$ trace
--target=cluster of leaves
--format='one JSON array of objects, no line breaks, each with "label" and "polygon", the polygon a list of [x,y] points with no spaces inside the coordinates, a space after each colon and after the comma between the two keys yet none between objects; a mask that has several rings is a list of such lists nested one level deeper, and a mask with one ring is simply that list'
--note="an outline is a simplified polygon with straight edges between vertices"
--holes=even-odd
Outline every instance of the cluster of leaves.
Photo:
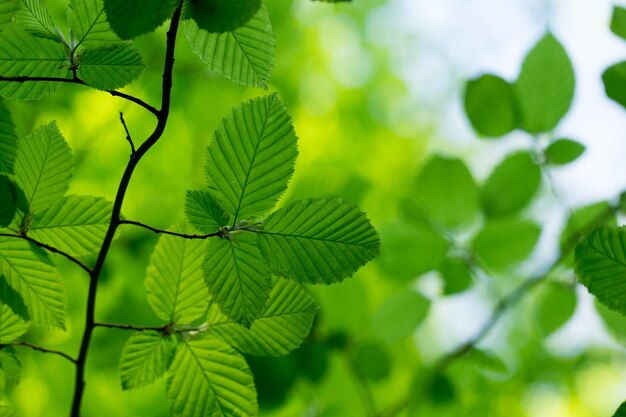
[{"label": "cluster of leaves", "polygon": [[[378,235],[367,218],[355,205],[343,199],[331,197],[292,202],[268,215],[288,186],[298,152],[292,120],[275,93],[243,103],[224,118],[216,130],[206,153],[206,189],[188,191],[185,203],[186,219],[162,234],[150,261],[145,282],[148,300],[156,315],[167,324],[134,333],[124,347],[120,367],[122,387],[127,390],[149,384],[167,373],[169,398],[174,416],[218,415],[223,416],[258,415],[254,379],[242,354],[280,356],[299,346],[310,331],[318,306],[301,284],[331,284],[344,280],[378,254]],[[215,0],[183,1],[71,0],[68,12],[69,29],[66,35],[55,24],[41,0],[9,1],[0,11],[0,96],[15,100],[36,100],[54,92],[62,82],[72,82],[111,92],[135,80],[146,66],[130,40],[153,31],[181,10],[185,34],[194,52],[212,70],[241,85],[266,87],[271,72],[275,41],[267,10],[259,0],[228,2]],[[19,141],[8,108],[0,101],[0,337],[0,367],[8,385],[18,382],[20,362],[14,348],[32,325],[65,329],[66,289],[48,253],[60,254],[84,269],[97,284],[99,269],[89,267],[81,260],[91,253],[106,254],[106,236],[120,224],[144,224],[116,219],[114,206],[122,206],[118,195],[115,205],[99,197],[66,195],[73,172],[72,151],[54,122],[39,128]],[[165,110],[158,111],[143,103],[144,107],[166,122]],[[130,163],[137,163],[134,145]],[[76,361],[79,370],[85,367],[80,357]],[[88,315],[87,326],[96,326]]]},{"label": "cluster of leaves", "polygon": [[[626,300],[623,293],[626,280],[626,230],[623,226],[611,225],[594,228],[576,247],[575,254],[576,271],[581,283],[603,304],[598,306],[601,314],[611,329],[616,329],[620,333],[626,320]],[[626,108],[626,97],[624,93],[626,86],[626,62],[622,62],[607,68],[602,77],[607,96],[622,106]],[[613,13],[611,28],[612,32],[621,38],[626,39],[626,8],[615,6]],[[619,407],[614,416],[619,417],[626,413],[626,402]],[[621,194],[619,203],[623,211],[626,206],[626,194]]]}]

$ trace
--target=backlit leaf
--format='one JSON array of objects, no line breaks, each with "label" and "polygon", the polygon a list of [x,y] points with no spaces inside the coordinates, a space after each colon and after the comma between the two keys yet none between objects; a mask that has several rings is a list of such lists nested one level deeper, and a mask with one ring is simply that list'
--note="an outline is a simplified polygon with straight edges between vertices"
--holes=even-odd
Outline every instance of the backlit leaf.
[{"label": "backlit leaf", "polygon": [[355,273],[358,269],[379,254],[379,239],[376,231],[367,218],[354,204],[340,198],[323,198],[295,202],[277,211],[269,216],[258,235],[259,248],[275,274],[306,284],[329,284],[341,281]]},{"label": "backlit leaf", "polygon": [[236,108],[221,122],[208,149],[206,171],[209,182],[209,192],[234,219],[234,222],[262,214],[273,207],[286,188],[293,171],[297,153],[296,136],[293,129],[291,119],[276,94],[249,101]]},{"label": "backlit leaf", "polygon": [[78,76],[89,85],[100,90],[114,90],[125,86],[138,78],[145,68],[145,64],[140,53],[137,49],[127,46],[117,46],[112,48],[87,50],[81,55],[81,61],[78,71]]},{"label": "backlit leaf", "polygon": [[242,26],[254,16],[261,6],[261,0],[194,0],[185,2],[185,8],[183,14],[184,19],[193,19],[199,27],[209,32],[219,33],[232,31]]},{"label": "backlit leaf", "polygon": [[226,213],[212,197],[209,193],[202,191],[187,191],[185,203],[185,214],[190,224],[199,231],[203,233],[214,233],[221,227],[227,226],[229,221],[229,217]]},{"label": "backlit leaf", "polygon": [[[111,29],[107,21],[102,0],[70,0],[70,8],[68,12],[68,20],[73,31],[77,46],[83,46],[87,48],[99,48],[108,47],[121,41]],[[132,4],[138,2],[136,0],[125,3]]]},{"label": "backlit leaf", "polygon": [[[207,247],[207,243],[202,240],[194,240],[184,239],[174,236],[162,235],[155,248],[148,267],[145,282],[149,302],[155,312],[161,319],[178,324],[187,324],[201,317],[208,307],[209,294],[202,277],[202,257]],[[187,223],[181,223],[171,229],[181,233],[189,233],[193,230]]]},{"label": "backlit leaf", "polygon": [[252,375],[243,357],[232,348],[224,342],[214,337],[206,337],[198,340],[182,340],[179,344],[170,371],[171,375],[168,382],[168,394],[173,414],[178,417],[234,417],[249,416],[253,417],[258,415],[258,407],[256,399],[256,392]]},{"label": "backlit leaf", "polygon": [[123,349],[120,361],[120,376],[123,390],[133,389],[151,384],[165,374],[172,360],[176,347],[176,343],[174,338],[170,336],[165,336],[158,332],[150,331],[134,333],[126,342]]},{"label": "backlit leaf", "polygon": [[48,9],[42,0],[22,0],[20,10],[16,17],[16,23],[27,32],[32,35],[53,40],[59,43],[60,39],[55,29],[55,25]]},{"label": "backlit leaf", "polygon": [[214,307],[210,315],[209,324],[210,331],[240,351],[247,354],[273,356],[284,355],[297,348],[308,335],[318,308],[313,298],[297,283],[282,279],[278,279],[270,295],[267,308],[253,323],[250,329],[233,322]]},{"label": "backlit leaf", "polygon": [[132,39],[140,35],[154,31],[166,20],[171,17],[174,10],[179,3],[179,0],[104,0],[104,7],[109,23],[117,35],[123,39]]},{"label": "backlit leaf", "polygon": [[21,0],[7,0],[0,2],[0,31],[2,30],[3,26],[10,22],[20,9]]},{"label": "backlit leaf", "polygon": [[13,121],[9,110],[4,102],[0,99],[0,174],[12,174],[14,170],[14,165],[18,147],[18,139]]},{"label": "backlit leaf", "polygon": [[0,344],[8,344],[20,338],[28,329],[28,323],[16,314],[6,305],[0,302]]}]

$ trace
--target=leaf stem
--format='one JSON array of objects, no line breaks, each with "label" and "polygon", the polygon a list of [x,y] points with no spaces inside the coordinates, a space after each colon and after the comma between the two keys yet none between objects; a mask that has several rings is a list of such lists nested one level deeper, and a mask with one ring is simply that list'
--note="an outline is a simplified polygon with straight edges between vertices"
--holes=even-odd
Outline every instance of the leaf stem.
[{"label": "leaf stem", "polygon": [[121,225],[132,225],[149,230],[155,233],[175,236],[187,239],[207,239],[207,238],[220,236],[224,232],[216,232],[208,234],[204,234],[200,235],[196,234],[187,234],[169,231],[168,230],[160,229],[144,224],[140,222],[129,220],[120,220],[119,223]]},{"label": "leaf stem", "polygon": [[53,253],[60,255],[64,257],[81,268],[88,273],[92,272],[90,268],[78,259],[71,255],[54,247],[34,239],[25,235],[12,234],[0,233],[0,237],[10,237],[25,240],[32,243],[41,248]]},{"label": "leaf stem", "polygon": [[[8,77],[4,76],[0,76],[0,82],[14,82],[18,83],[33,82],[55,82],[75,84],[89,87],[87,83],[77,77],[70,78],[54,77],[39,77],[17,76]],[[105,92],[109,93],[112,96],[121,98],[136,104],[151,112],[155,116],[159,116],[159,111],[154,107],[137,97],[115,90],[106,90]]]},{"label": "leaf stem", "polygon": [[27,347],[33,350],[48,354],[51,354],[59,356],[75,364],[77,363],[77,360],[73,358],[69,355],[63,352],[46,348],[24,341],[14,343],[6,344],[0,344],[0,349],[5,347],[12,346],[18,347],[20,346]]},{"label": "leaf stem", "polygon": [[103,267],[117,229],[121,222],[120,214],[126,193],[134,171],[141,159],[163,135],[169,118],[171,102],[171,96],[176,39],[181,16],[182,1],[172,15],[169,29],[166,36],[166,46],[162,84],[161,110],[152,111],[157,117],[157,124],[153,132],[141,145],[136,151],[135,157],[130,159],[121,178],[114,203],[110,222],[94,267],[90,274],[90,279],[87,300],[86,317],[84,330],[77,362],[74,391],[70,417],[80,417],[80,411],[85,385],[85,367],[91,339],[95,325],[95,314],[98,283]]}]

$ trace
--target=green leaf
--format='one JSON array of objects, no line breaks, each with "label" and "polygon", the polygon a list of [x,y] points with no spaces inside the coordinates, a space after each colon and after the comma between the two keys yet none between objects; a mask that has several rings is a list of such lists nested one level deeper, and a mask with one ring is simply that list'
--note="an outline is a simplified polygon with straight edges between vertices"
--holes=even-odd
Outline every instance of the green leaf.
[{"label": "green leaf", "polygon": [[603,226],[595,229],[585,237],[577,246],[575,252],[575,269],[581,283],[607,307],[626,315],[626,275],[626,229],[614,227]]},{"label": "green leaf", "polygon": [[18,137],[16,133],[15,126],[12,120],[11,114],[5,103],[0,99],[0,174],[12,174],[14,171],[14,165],[18,147]]},{"label": "green leaf", "polygon": [[0,344],[8,344],[15,341],[27,332],[29,324],[16,314],[6,305],[0,302]]},{"label": "green leaf", "polygon": [[120,373],[122,388],[126,390],[137,388],[151,384],[165,374],[173,358],[176,347],[176,342],[174,338],[170,336],[165,336],[161,333],[152,331],[134,333],[126,342],[123,349],[120,361]]},{"label": "green leaf", "polygon": [[28,33],[34,36],[45,38],[59,42],[60,39],[55,28],[56,27],[53,21],[49,11],[45,4],[40,0],[22,0],[20,11],[16,17],[15,22]]},{"label": "green leaf", "polygon": [[616,35],[626,40],[626,8],[621,7],[616,5],[613,10],[611,22],[610,27],[611,31]]},{"label": "green leaf", "polygon": [[116,46],[111,48],[101,49],[87,50],[82,54],[80,65],[78,69],[78,76],[90,86],[102,90],[113,90],[121,88],[138,78],[145,68],[145,64],[140,53],[137,49],[127,46]]},{"label": "green leaf", "polygon": [[598,314],[606,327],[606,330],[622,344],[626,344],[626,316],[620,313],[610,309],[596,299],[594,305]]},{"label": "green leaf", "polygon": [[467,82],[464,101],[465,111],[472,126],[479,135],[486,137],[500,137],[514,130],[518,124],[514,92],[512,85],[500,77],[494,75],[486,74],[476,79],[471,80]]},{"label": "green leaf", "polygon": [[564,165],[572,162],[579,158],[583,154],[586,149],[585,146],[573,140],[563,138],[555,141],[546,148],[545,152],[547,160],[550,164],[557,165]]},{"label": "green leaf", "polygon": [[538,298],[538,305],[535,309],[535,322],[538,329],[543,335],[547,336],[560,328],[571,318],[575,311],[577,303],[577,299],[575,289],[566,287],[560,284],[552,283],[548,286],[544,286]]},{"label": "green leaf", "polygon": [[601,201],[574,210],[567,220],[565,225],[562,230],[560,238],[560,248],[562,253],[566,254],[564,261],[569,264],[573,264],[573,250],[575,246],[582,237],[596,227],[607,224],[612,225],[616,225],[616,209],[605,201]]},{"label": "green leaf", "polygon": [[229,221],[229,217],[226,213],[212,197],[209,193],[202,191],[186,191],[185,212],[188,222],[199,231],[203,233],[214,233],[221,227],[227,226]]},{"label": "green leaf", "polygon": [[467,290],[471,286],[473,282],[471,270],[466,261],[462,259],[454,258],[446,258],[440,267],[439,271],[444,282],[444,295],[451,295],[456,294]]},{"label": "green leaf", "polygon": [[30,315],[22,297],[15,289],[11,287],[4,276],[0,275],[0,302],[5,304],[6,306],[10,308],[13,313],[19,317],[25,322],[30,321]]},{"label": "green leaf", "polygon": [[396,220],[381,226],[382,249],[380,255],[379,264],[385,274],[392,278],[405,282],[410,281],[429,271],[437,269],[445,259],[449,248],[449,243],[447,239],[439,234],[432,226],[423,221],[407,222]]},{"label": "green leaf", "polygon": [[265,308],[271,287],[271,274],[261,255],[255,241],[255,237],[250,234],[237,234],[229,239],[211,239],[208,243],[207,254],[203,266],[205,279],[214,301],[218,303],[222,311],[230,318],[248,327],[259,315]]},{"label": "green leaf", "polygon": [[341,281],[355,273],[359,268],[378,255],[380,242],[376,231],[367,218],[355,205],[343,199],[333,197],[294,202],[269,216],[258,235],[258,240],[261,251],[274,273],[304,284],[329,284]]},{"label": "green leaf", "polygon": [[620,405],[620,406],[616,411],[613,417],[626,417],[626,402],[625,402]]},{"label": "green leaf", "polygon": [[40,214],[35,216],[28,232],[29,236],[37,240],[51,245],[67,253],[77,256],[84,256],[95,252],[99,250],[111,220],[112,204],[103,198],[87,196],[78,196],[70,195],[58,200]]},{"label": "green leaf", "polygon": [[8,237],[0,237],[0,275],[4,276],[10,286],[21,295],[28,309],[33,324],[45,326],[64,328],[66,299],[65,290],[57,271],[48,259],[46,254],[40,249],[21,239]]},{"label": "green leaf", "polygon": [[474,218],[478,211],[479,203],[479,190],[470,172],[463,161],[457,158],[452,158],[436,155],[429,160],[419,173],[415,186],[416,197],[421,201],[425,214],[433,220],[445,227],[452,228],[466,223]]},{"label": "green leaf", "polygon": [[[4,380],[3,383],[5,390],[9,389],[18,384],[21,378],[22,368],[22,364],[16,351],[13,347],[9,346],[0,349],[0,377],[1,375],[0,381]],[[0,393],[2,390],[0,385],[0,387]]]},{"label": "green leaf", "polygon": [[260,356],[276,356],[285,355],[299,346],[309,333],[318,308],[312,296],[298,284],[284,279],[278,279],[270,295],[267,308],[253,323],[249,330],[244,327],[231,321],[216,308],[212,308],[209,318],[209,328],[211,332],[243,353]]},{"label": "green leaf", "polygon": [[[148,300],[154,311],[161,319],[178,324],[188,324],[201,317],[206,311],[208,307],[209,294],[202,277],[202,257],[207,247],[206,241],[199,240],[182,239],[176,236],[162,235],[159,239],[150,260],[145,281],[145,286],[148,293]],[[190,226],[184,222],[173,227],[172,231],[183,233],[188,233],[192,230]]]},{"label": "green leaf", "polygon": [[430,308],[430,300],[411,290],[407,290],[389,298],[381,305],[372,318],[371,329],[372,334],[388,342],[392,343],[411,336],[426,317]]},{"label": "green leaf", "polygon": [[[0,34],[0,73],[4,77],[46,77],[67,78],[69,74],[67,66],[67,57],[62,45],[52,41],[31,36],[11,23]],[[0,82],[0,96],[16,100],[36,100],[52,94],[61,84],[57,82],[10,82]]]},{"label": "green leaf", "polygon": [[140,35],[152,32],[156,29],[164,22],[172,16],[174,10],[179,3],[179,0],[104,0],[104,8],[110,25],[117,35],[123,39],[132,39]]},{"label": "green leaf", "polygon": [[11,182],[7,177],[0,175],[0,202],[3,202],[0,206],[0,227],[6,227],[11,224],[17,212],[17,208],[14,193],[13,186]]},{"label": "green leaf", "polygon": [[253,417],[258,415],[258,407],[256,399],[256,392],[252,375],[244,359],[235,350],[219,339],[212,337],[208,337],[198,340],[182,340],[177,349],[176,354],[170,369],[171,376],[168,382],[168,394],[173,414],[178,417],[232,417],[249,416]]},{"label": "green leaf", "polygon": [[30,213],[41,213],[64,195],[68,188],[73,169],[73,158],[69,147],[58,128],[55,121],[37,129],[21,141],[15,165],[15,180],[17,184],[24,192]]},{"label": "green leaf", "polygon": [[266,88],[273,66],[275,39],[266,6],[262,6],[258,13],[244,25],[233,31],[222,33],[211,33],[198,27],[194,20],[186,20],[185,25],[185,35],[195,54],[212,70],[234,82],[239,84]]},{"label": "green leaf", "polygon": [[471,249],[487,267],[492,269],[497,272],[501,272],[506,271],[514,265],[527,259],[530,254],[533,250],[538,240],[541,233],[541,228],[531,221],[523,219],[512,218],[510,219],[500,219],[487,222],[483,228],[474,238],[471,243]]},{"label": "green leaf", "polygon": [[538,133],[552,131],[569,109],[574,96],[575,77],[572,65],[565,49],[551,33],[547,33],[526,56],[518,79],[514,86],[521,116],[523,129],[530,133]]},{"label": "green leaf", "polygon": [[20,9],[21,0],[5,0],[0,3],[0,32],[3,28],[3,26],[9,23],[17,13]]},{"label": "green leaf", "polygon": [[368,340],[356,346],[354,354],[354,358],[359,369],[365,378],[374,381],[379,381],[383,380],[389,376],[391,372],[391,359],[389,350],[381,343],[374,340]]},{"label": "green leaf", "polygon": [[236,108],[224,119],[214,134],[213,140],[208,149],[206,171],[209,182],[209,192],[234,218],[233,222],[262,214],[273,207],[286,188],[294,169],[295,160],[297,156],[297,138],[294,132],[291,119],[276,94],[249,101]]},{"label": "green leaf", "polygon": [[602,75],[602,79],[604,84],[606,95],[610,98],[624,107],[626,107],[626,61],[624,61],[613,65],[606,69]]},{"label": "green leaf", "polygon": [[520,211],[530,203],[538,191],[541,181],[541,170],[528,152],[520,151],[509,155],[496,167],[487,179],[481,190],[481,197],[483,209],[486,215],[490,217],[498,217],[511,215]]},{"label": "green leaf", "polygon": [[252,18],[257,12],[261,6],[261,0],[194,0],[190,1],[186,1],[183,16],[186,19],[193,19],[199,27],[209,32],[218,33],[232,31],[242,26]]},{"label": "green leaf", "polygon": [[480,368],[484,370],[503,374],[507,372],[507,368],[503,361],[491,352],[475,348],[472,348],[468,353],[468,358],[472,361],[476,363]]},{"label": "green leaf", "polygon": [[[70,7],[68,13],[68,20],[76,41],[76,47],[81,46],[88,48],[98,48],[109,47],[115,44],[119,44],[121,41],[111,29],[107,21],[102,0],[70,0]],[[136,3],[137,0],[125,3]]]}]

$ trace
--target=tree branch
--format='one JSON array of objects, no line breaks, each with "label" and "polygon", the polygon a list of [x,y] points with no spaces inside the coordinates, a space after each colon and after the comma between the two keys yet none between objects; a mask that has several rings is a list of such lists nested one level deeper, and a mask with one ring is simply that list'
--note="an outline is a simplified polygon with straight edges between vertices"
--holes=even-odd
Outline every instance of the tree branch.
[{"label": "tree branch", "polygon": [[175,236],[187,239],[207,239],[207,238],[220,236],[223,233],[218,231],[218,232],[207,234],[200,235],[196,234],[187,234],[169,231],[153,227],[136,221],[126,220],[120,220],[119,225],[132,225],[149,230],[155,233]]},{"label": "tree branch", "polygon": [[131,149],[131,158],[135,158],[136,149],[129,131],[124,118],[123,112],[120,112],[120,120],[126,134],[126,138],[130,145]]},{"label": "tree branch", "polygon": [[48,354],[51,354],[59,356],[75,364],[77,363],[77,360],[73,358],[67,354],[63,352],[42,347],[33,344],[25,341],[18,342],[9,344],[0,344],[0,349],[10,346],[21,347],[19,346],[27,347],[33,350]]},{"label": "tree branch", "polygon": [[49,252],[54,253],[60,255],[64,257],[81,268],[88,273],[91,273],[91,269],[78,259],[71,255],[67,253],[56,248],[27,236],[23,235],[13,234],[0,233],[0,237],[9,237],[16,238],[28,241]]},{"label": "tree branch", "polygon": [[162,87],[161,109],[153,113],[157,116],[157,124],[153,132],[136,151],[135,157],[130,159],[121,178],[114,202],[110,222],[94,267],[91,273],[88,291],[85,326],[78,356],[75,377],[75,384],[70,417],[80,417],[80,411],[85,385],[84,374],[91,339],[95,325],[95,316],[98,282],[115,234],[121,220],[120,215],[125,196],[134,171],[142,158],[158,140],[162,137],[168,122],[170,110],[172,85],[176,39],[181,16],[182,0],[172,15],[169,29],[166,36],[166,43]]},{"label": "tree branch", "polygon": [[[35,82],[56,82],[74,84],[88,86],[84,81],[76,77],[72,78],[50,77],[36,77],[18,76],[10,77],[0,76],[0,82],[14,82],[18,83]],[[156,116],[158,116],[159,112],[156,108],[152,106],[140,99],[131,95],[115,90],[107,90],[106,92],[112,96],[121,98],[134,103],[144,108]]]},{"label": "tree branch", "polygon": [[95,322],[93,327],[99,327],[116,329],[138,331],[146,331],[150,330],[162,332],[166,332],[170,326],[169,324],[164,326],[138,326],[127,324],[119,324],[99,322]]}]

